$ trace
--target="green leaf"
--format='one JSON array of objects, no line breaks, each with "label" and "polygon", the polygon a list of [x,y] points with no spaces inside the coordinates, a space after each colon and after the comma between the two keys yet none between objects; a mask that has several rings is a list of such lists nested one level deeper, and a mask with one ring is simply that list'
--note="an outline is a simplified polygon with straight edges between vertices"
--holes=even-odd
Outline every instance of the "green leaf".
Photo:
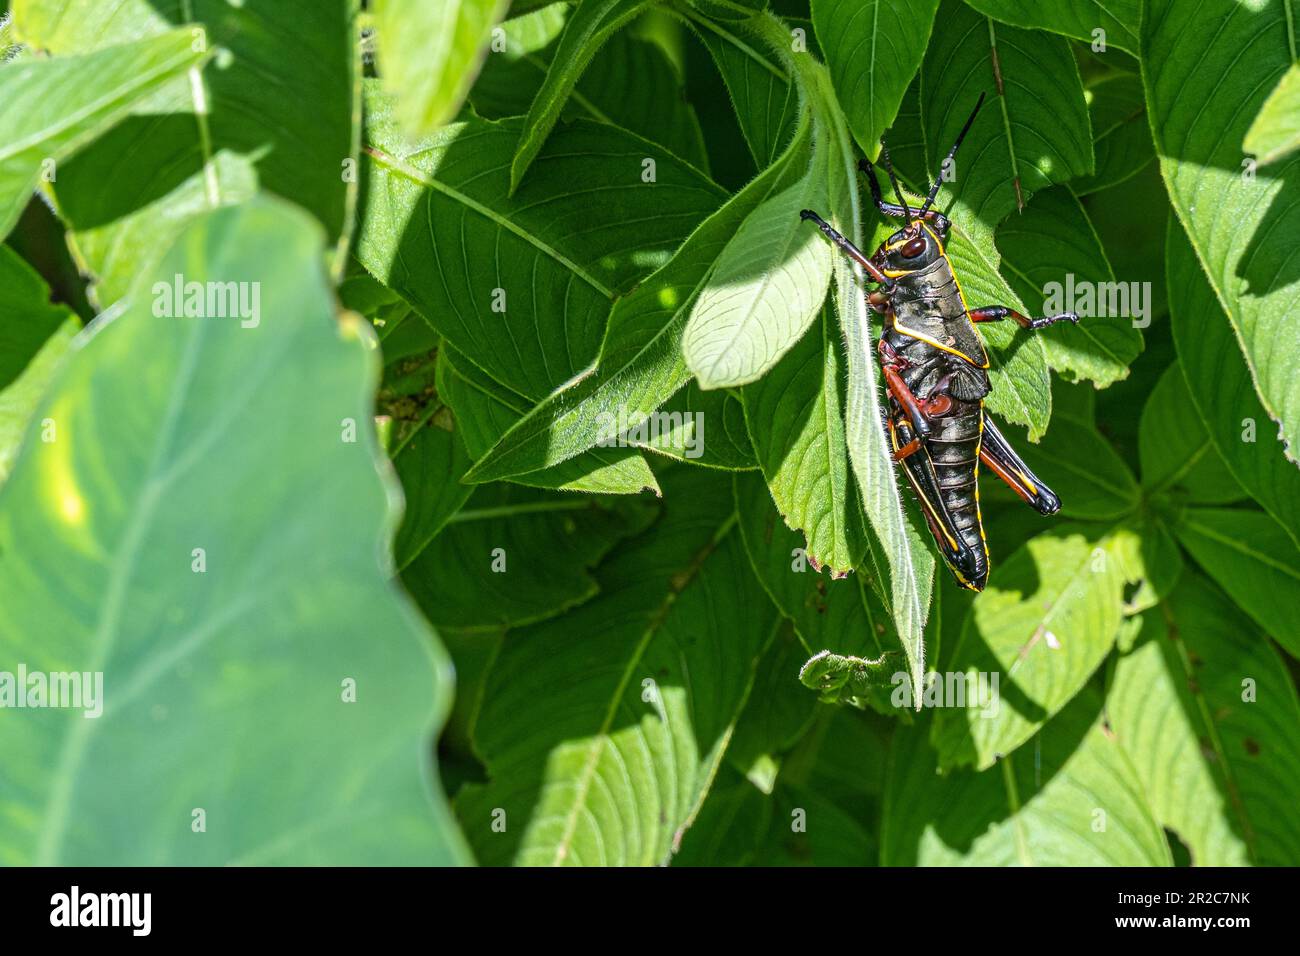
[{"label": "green leaf", "polygon": [[1162,490],[1176,485],[1187,492],[1189,501],[1200,503],[1222,503],[1240,500],[1243,496],[1241,488],[1218,453],[1197,411],[1179,362],[1175,361],[1161,376],[1143,409],[1139,433],[1139,447],[1143,485],[1152,490]]},{"label": "green leaf", "polygon": [[0,486],[6,480],[12,470],[33,412],[80,328],[77,319],[69,319],[49,336],[18,377],[0,392]]},{"label": "green leaf", "polygon": [[1154,146],[1146,115],[1144,95],[1140,79],[1132,73],[1112,73],[1086,87],[1090,120],[1094,138],[1095,173],[1071,181],[1070,188],[1078,196],[1103,190],[1129,179],[1154,159]]},{"label": "green leaf", "polygon": [[395,97],[397,121],[412,140],[426,136],[454,117],[475,79],[488,50],[491,31],[505,14],[510,0],[377,0],[370,6],[378,49],[379,71],[387,91]]},{"label": "green leaf", "polygon": [[[1168,0],[1150,0],[1144,20],[1142,66],[1155,142],[1170,200],[1243,350],[1261,402],[1290,444],[1300,432],[1300,377],[1295,374],[1294,355],[1300,351],[1300,329],[1293,320],[1294,286],[1300,275],[1292,250],[1300,243],[1300,207],[1290,202],[1285,190],[1300,174],[1300,154],[1245,176],[1240,146],[1250,122],[1268,93],[1297,58],[1294,38],[1282,0],[1247,6],[1227,0],[1211,0],[1195,8]],[[1287,445],[1286,455],[1296,461],[1296,451]]]},{"label": "green leaf", "polygon": [[[140,139],[140,163],[122,163],[119,150],[100,154],[86,187],[91,208],[125,212],[158,200],[160,184],[175,184],[198,168],[199,156],[205,164],[205,189],[217,193],[207,205],[216,207],[228,186],[212,166],[221,150],[255,159],[261,186],[307,209],[320,220],[337,251],[336,266],[342,269],[357,192],[357,130],[360,122],[357,0],[277,0],[270,4],[214,0],[122,0],[107,5],[96,0],[14,0],[14,16],[21,35],[31,45],[60,54],[93,52],[107,45],[161,35],[181,23],[185,46],[217,51],[202,71],[174,81],[162,94],[138,105],[130,127]],[[106,225],[104,219],[75,223],[79,229]],[[94,193],[96,181],[102,191],[107,178],[113,185],[109,195]],[[193,117],[168,117],[182,110]]]},{"label": "green leaf", "polygon": [[392,454],[393,464],[405,494],[406,510],[394,542],[394,558],[396,569],[400,572],[417,557],[466,501],[473,489],[459,480],[472,463],[448,409],[439,403]]},{"label": "green leaf", "polygon": [[[368,271],[410,303],[449,342],[493,378],[535,402],[590,367],[599,350],[613,298],[634,288],[648,267],[663,260],[725,198],[720,188],[660,148],[614,127],[580,120],[555,131],[526,186],[509,197],[507,160],[520,127],[518,119],[492,123],[475,120],[446,127],[424,146],[410,148],[400,140],[380,109],[369,128],[370,188],[357,255]],[[656,182],[641,180],[642,157],[656,160]],[[590,201],[593,190],[602,196],[600,203]]]},{"label": "green leaf", "polygon": [[[444,346],[439,359],[437,386],[439,395],[455,412],[455,427],[464,441],[470,457],[477,461],[526,414],[526,400],[473,369],[468,361],[453,362],[451,349]],[[637,494],[646,489],[658,490],[657,481],[640,452],[630,448],[593,448],[551,467],[512,477],[512,481],[536,487],[579,492],[613,494]],[[468,472],[461,479],[468,481]]]},{"label": "green leaf", "polygon": [[982,771],[1025,743],[1078,693],[1112,647],[1120,622],[1124,577],[1111,540],[1092,528],[1067,526],[1033,538],[1000,568],[995,568],[988,588],[976,598],[948,667],[953,673],[998,675],[1000,701],[991,717],[985,712],[982,702],[967,700],[967,706],[941,710],[935,717],[933,735],[943,769],[969,764]]},{"label": "green leaf", "polygon": [[643,500],[624,501],[547,493],[502,483],[481,487],[402,574],[403,582],[432,624],[438,627],[490,630],[523,625],[551,617],[594,596],[598,588],[589,570],[621,539],[642,530],[654,516],[654,507]]},{"label": "green leaf", "polygon": [[193,50],[190,30],[176,30],[157,37],[80,56],[51,59],[28,59],[0,65],[0,99],[7,107],[0,130],[0,239],[10,232],[41,178],[44,164],[55,163],[44,170],[55,174],[57,164],[122,119],[135,105],[204,60],[204,54]]},{"label": "green leaf", "polygon": [[17,379],[50,337],[73,316],[66,306],[53,304],[50,300],[50,289],[38,273],[10,247],[0,244],[0,389],[6,388]]},{"label": "green leaf", "polygon": [[[446,713],[451,672],[434,636],[391,580],[387,546],[397,519],[397,489],[382,467],[370,421],[376,369],[372,342],[361,322],[338,323],[322,270],[323,235],[306,215],[278,203],[260,202],[215,213],[190,226],[115,318],[103,317],[69,357],[36,414],[25,451],[0,496],[0,668],[101,673],[108,694],[95,720],[71,709],[6,709],[6,774],[0,778],[0,856],[7,865],[450,863],[467,859],[430,771],[430,727]],[[156,317],[152,278],[259,283],[261,316],[252,328],[233,318]],[[266,428],[267,409],[294,409],[294,429]],[[192,833],[193,807],[206,811],[206,832]],[[54,441],[37,439],[42,419],[55,423]],[[147,372],[133,360],[147,353]]]},{"label": "green leaf", "polygon": [[921,107],[931,178],[945,172],[939,167],[982,92],[987,99],[956,157],[937,202],[980,246],[991,246],[994,227],[1012,211],[1023,209],[1034,192],[1094,171],[1092,139],[1083,87],[1067,41],[995,23],[956,0],[943,0],[920,72]]},{"label": "green leaf", "polygon": [[926,743],[925,725],[896,731],[889,757],[888,782],[881,824],[881,864],[887,866],[1172,866],[1169,849],[1128,755],[1105,726],[1097,694],[1086,689],[1042,729],[1029,746],[1001,760],[999,769],[978,773],[967,769],[937,776],[935,751]]},{"label": "green leaf", "polygon": [[764,476],[786,525],[803,533],[805,550],[814,567],[827,566],[835,575],[849,572],[861,555],[861,547],[850,547],[850,530],[861,523],[851,491],[841,396],[843,373],[842,346],[827,309],[820,320],[762,379],[746,387],[743,393],[748,425]]},{"label": "green leaf", "polygon": [[1160,612],[1150,611],[1141,618],[1142,630],[1133,650],[1119,659],[1106,698],[1108,721],[1161,825],[1177,833],[1190,850],[1194,866],[1289,865],[1300,856],[1300,809],[1293,797],[1300,789],[1300,712],[1295,691],[1280,658],[1209,582],[1189,574]]},{"label": "green leaf", "polygon": [[800,114],[798,92],[780,61],[768,53],[751,38],[713,20],[692,16],[690,23],[711,55],[724,82],[743,136],[758,169],[763,170],[775,162],[794,137]]},{"label": "green leaf", "polygon": [[[70,241],[93,280],[87,294],[102,311],[124,296],[137,275],[154,268],[167,247],[188,223],[209,210],[246,201],[259,190],[256,169],[250,158],[223,150],[208,159],[191,114],[174,113],[157,116],[131,116],[63,165],[53,189],[62,218],[73,227]],[[118,157],[131,154],[134,162],[122,165]]]},{"label": "green leaf", "polygon": [[1296,121],[1300,113],[1300,64],[1292,64],[1265,101],[1247,132],[1242,148],[1244,152],[1256,155],[1261,164],[1272,163],[1292,152],[1300,146],[1300,122]]},{"label": "green leaf", "polygon": [[866,568],[856,574],[838,578],[818,570],[806,561],[801,534],[785,527],[764,483],[757,475],[738,475],[735,479],[736,510],[745,547],[759,581],[780,611],[791,621],[807,652],[798,664],[820,650],[874,658],[899,646],[884,607],[865,582]]},{"label": "green leaf", "polygon": [[1254,511],[1201,508],[1185,509],[1175,529],[1178,539],[1207,573],[1252,618],[1294,657],[1300,658],[1300,621],[1296,620],[1295,609],[1300,606],[1300,551],[1287,533],[1270,516]]},{"label": "green leaf", "polygon": [[827,187],[816,162],[801,182],[762,203],[742,224],[719,257],[713,271],[696,298],[683,335],[683,350],[688,367],[704,389],[738,386],[757,380],[797,342],[820,311],[831,276],[831,251],[819,231],[801,227],[800,210],[824,208]]},{"label": "green leaf", "polygon": [[[621,412],[625,427],[636,427],[680,390],[690,378],[682,353],[682,335],[691,303],[732,236],[748,214],[768,198],[792,183],[802,171],[787,160],[769,168],[693,231],[674,257],[614,305],[595,368],[543,400],[501,439],[465,477],[469,481],[484,482],[527,473],[562,462],[618,435],[617,421],[611,424],[607,414]],[[787,156],[795,156],[798,145],[807,142],[807,125]]]},{"label": "green leaf", "polygon": [[[1021,0],[965,0],[970,6],[1000,21],[1021,27],[1042,29],[1092,43],[1104,40],[1105,44],[1136,54],[1138,49],[1138,30],[1142,0],[1061,0],[1045,3],[1026,3]],[[1095,32],[1099,29],[1104,33],[1100,36]]]},{"label": "green leaf", "polygon": [[1275,441],[1269,419],[1253,386],[1250,371],[1222,309],[1214,297],[1186,236],[1170,218],[1168,234],[1167,266],[1173,335],[1192,401],[1214,446],[1240,485],[1300,543],[1300,473]]},{"label": "green leaf", "polygon": [[[782,626],[761,660],[748,701],[737,721],[727,752],[728,763],[745,774],[750,783],[764,793],[772,793],[784,756],[808,730],[816,716],[818,705],[816,697],[808,693],[797,679],[800,667],[807,656],[807,651],[790,626]],[[707,802],[715,798],[716,785]]]},{"label": "green leaf", "polygon": [[883,0],[812,0],[812,18],[830,75],[849,127],[861,149],[871,158],[877,155],[881,136],[893,121],[906,90],[921,63],[939,4],[938,0],[918,0],[901,4]]},{"label": "green leaf", "polygon": [[[550,622],[508,633],[485,686],[475,728],[475,743],[487,766],[488,784],[469,786],[457,796],[456,807],[470,840],[485,864],[647,865],[666,862],[703,804],[751,685],[757,664],[774,631],[776,616],[750,570],[730,512],[730,481],[701,469],[677,468],[664,476],[665,496],[661,519],[596,569],[601,596]],[[493,832],[493,818],[505,812],[506,832]]]},{"label": "green leaf", "polygon": [[1137,324],[1140,318],[1149,324],[1151,313],[1141,314],[1129,288],[1118,286],[1096,233],[1083,207],[1066,186],[1048,188],[1036,194],[1020,215],[1010,217],[996,229],[997,247],[1002,256],[1002,272],[1035,316],[1075,310],[1081,317],[1079,324],[1063,323],[1037,332],[1045,344],[1049,366],[1074,380],[1087,379],[1102,388],[1128,376],[1128,367],[1142,350],[1143,340]]},{"label": "green leaf", "polygon": [[509,189],[512,196],[519,187],[526,172],[536,159],[557,121],[578,80],[596,53],[607,40],[646,8],[650,0],[580,0],[569,17],[544,81],[530,107],[522,128],[510,167]]},{"label": "green leaf", "polygon": [[[681,76],[660,45],[621,30],[600,49],[578,81],[561,115],[562,120],[583,117],[619,126],[658,144],[705,172],[710,168],[696,111],[684,94]],[[469,98],[476,114],[490,120],[525,114],[547,74],[566,21],[567,5],[556,3],[524,16],[502,23],[505,49],[489,56]]]}]

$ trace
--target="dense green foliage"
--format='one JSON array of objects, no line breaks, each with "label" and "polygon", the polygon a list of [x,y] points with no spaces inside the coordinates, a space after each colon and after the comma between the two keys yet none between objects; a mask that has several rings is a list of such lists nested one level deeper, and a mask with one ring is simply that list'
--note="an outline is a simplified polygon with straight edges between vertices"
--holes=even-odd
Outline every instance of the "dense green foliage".
[{"label": "dense green foliage", "polygon": [[[966,864],[1145,865],[1300,864],[1300,328],[1294,316],[1300,280],[1300,70],[1287,0],[1042,0],[369,0],[9,0],[0,52],[0,863]],[[957,587],[887,449],[874,341],[881,330],[860,271],[798,215],[810,207],[869,252],[898,226],[878,215],[855,166],[880,154],[882,135],[914,206],[934,180],[954,230],[947,250],[968,305],[1082,313],[1081,322],[1028,333],[1008,322],[980,326],[993,360],[988,410],[1065,505],[1045,520],[987,473],[980,494],[993,571],[983,594]],[[12,702],[18,671],[103,674],[102,714]],[[943,159],[981,93],[987,100],[953,166]]]}]

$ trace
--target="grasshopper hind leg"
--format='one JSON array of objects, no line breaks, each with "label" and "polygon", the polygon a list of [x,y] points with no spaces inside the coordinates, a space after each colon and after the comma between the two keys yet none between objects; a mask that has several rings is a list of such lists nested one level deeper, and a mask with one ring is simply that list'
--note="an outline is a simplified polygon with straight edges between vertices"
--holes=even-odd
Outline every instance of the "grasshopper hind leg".
[{"label": "grasshopper hind leg", "polygon": [[959,526],[945,503],[945,490],[924,442],[918,442],[910,424],[904,415],[897,412],[889,418],[889,434],[895,457],[902,466],[945,563],[963,587],[978,591],[983,589],[988,575],[988,563],[982,540],[974,543],[968,529]]},{"label": "grasshopper hind leg", "polygon": [[1045,516],[1056,514],[1061,508],[1060,498],[1045,484],[1041,481],[1014,450],[1001,433],[989,415],[985,411],[983,422],[983,438],[980,451],[981,461],[985,464],[1029,505]]}]

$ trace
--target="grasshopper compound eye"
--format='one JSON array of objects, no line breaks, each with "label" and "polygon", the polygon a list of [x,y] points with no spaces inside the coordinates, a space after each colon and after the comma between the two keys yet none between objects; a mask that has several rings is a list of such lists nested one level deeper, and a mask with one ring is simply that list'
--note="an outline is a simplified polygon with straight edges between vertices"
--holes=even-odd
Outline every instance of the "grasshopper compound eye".
[{"label": "grasshopper compound eye", "polygon": [[904,258],[912,259],[917,257],[924,253],[927,247],[927,243],[924,237],[918,236],[905,244],[900,252]]}]

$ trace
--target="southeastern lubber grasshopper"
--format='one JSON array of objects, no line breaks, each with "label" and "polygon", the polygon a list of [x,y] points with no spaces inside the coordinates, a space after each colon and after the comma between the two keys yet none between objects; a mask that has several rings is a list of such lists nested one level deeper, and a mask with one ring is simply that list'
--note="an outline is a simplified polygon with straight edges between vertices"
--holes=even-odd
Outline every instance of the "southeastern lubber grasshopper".
[{"label": "southeastern lubber grasshopper", "polygon": [[[858,263],[878,286],[868,297],[869,306],[885,318],[878,351],[889,399],[885,423],[895,460],[902,464],[944,561],[962,586],[977,591],[984,589],[989,571],[988,551],[981,519],[977,480],[981,462],[1043,516],[1059,511],[1060,499],[1033,473],[1005,439],[982,405],[990,389],[989,358],[975,324],[1010,318],[1026,329],[1038,329],[1063,320],[1079,321],[1073,312],[1032,319],[1000,304],[970,308],[945,251],[952,222],[932,207],[942,181],[935,181],[919,210],[909,208],[882,141],[881,159],[899,202],[885,202],[873,166],[864,159],[858,166],[868,179],[874,203],[883,215],[906,220],[869,258],[813,211],[804,209],[800,218],[813,221],[840,250]],[[984,98],[982,94],[948,154],[951,161],[978,113]]]}]

